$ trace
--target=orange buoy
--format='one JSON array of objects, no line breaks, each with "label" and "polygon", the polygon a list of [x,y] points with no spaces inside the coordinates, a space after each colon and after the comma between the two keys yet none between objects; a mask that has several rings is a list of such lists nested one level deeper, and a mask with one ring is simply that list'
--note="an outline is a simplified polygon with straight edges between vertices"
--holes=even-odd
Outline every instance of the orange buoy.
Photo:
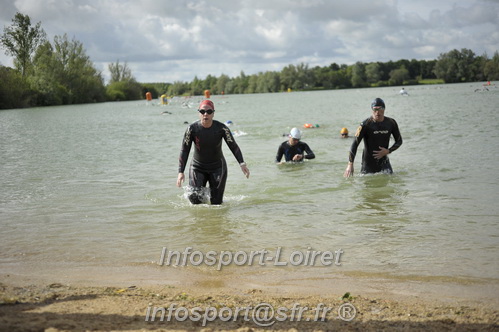
[{"label": "orange buoy", "polygon": [[207,99],[209,99],[211,95],[210,90],[209,91],[208,89],[204,91],[204,94]]},{"label": "orange buoy", "polygon": [[146,92],[145,96],[146,94],[146,99],[147,101],[151,101],[152,99],[152,94],[150,92]]}]

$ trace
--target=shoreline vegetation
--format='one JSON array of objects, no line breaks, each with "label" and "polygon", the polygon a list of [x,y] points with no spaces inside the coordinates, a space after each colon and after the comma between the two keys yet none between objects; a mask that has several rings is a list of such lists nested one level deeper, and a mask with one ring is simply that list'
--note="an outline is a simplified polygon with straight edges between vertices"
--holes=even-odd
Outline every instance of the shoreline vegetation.
[{"label": "shoreline vegetation", "polygon": [[446,53],[442,53],[434,60],[401,59],[396,61],[366,63],[358,61],[352,65],[332,63],[328,66],[310,68],[307,63],[291,64],[278,71],[268,71],[247,75],[242,70],[239,76],[233,78],[223,73],[218,77],[209,75],[203,80],[195,76],[191,82],[176,81],[169,84],[165,73],[165,83],[141,83],[137,81],[127,63],[109,63],[110,80],[106,85],[102,74],[95,66],[87,54],[83,44],[74,38],[70,40],[66,34],[55,36],[52,43],[48,40],[40,22],[32,26],[30,17],[18,12],[12,20],[12,25],[4,28],[4,32],[0,37],[0,46],[6,53],[14,58],[15,68],[0,65],[0,109],[79,104],[113,101],[142,100],[148,91],[154,100],[163,95],[171,97],[178,96],[202,96],[207,89],[213,95],[234,94],[269,93],[293,91],[328,90],[356,88],[446,83],[483,82],[499,80],[499,51],[495,52],[492,58],[485,54],[477,56],[471,49],[452,50]]}]

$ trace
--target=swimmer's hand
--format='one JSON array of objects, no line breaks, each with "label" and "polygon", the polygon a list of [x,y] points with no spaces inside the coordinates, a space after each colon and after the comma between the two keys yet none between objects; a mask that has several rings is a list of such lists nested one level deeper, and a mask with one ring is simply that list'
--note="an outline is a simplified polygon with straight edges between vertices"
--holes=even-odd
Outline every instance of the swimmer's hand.
[{"label": "swimmer's hand", "polygon": [[181,187],[183,182],[184,182],[185,178],[184,173],[179,173],[178,176],[176,185],[178,186],[176,187]]},{"label": "swimmer's hand", "polygon": [[294,155],[292,160],[295,161],[302,161],[304,158],[304,154],[297,154],[295,155]]},{"label": "swimmer's hand", "polygon": [[250,174],[250,172],[248,168],[245,163],[243,163],[239,166],[241,166],[241,169],[244,174],[247,177],[245,178],[249,178]]},{"label": "swimmer's hand", "polygon": [[376,159],[380,159],[389,154],[390,153],[389,149],[387,149],[383,147],[379,146],[379,149],[381,149],[377,151],[373,151],[373,157]]},{"label": "swimmer's hand", "polygon": [[349,162],[346,169],[344,173],[344,177],[349,177],[353,176],[354,172],[354,168],[353,163]]}]

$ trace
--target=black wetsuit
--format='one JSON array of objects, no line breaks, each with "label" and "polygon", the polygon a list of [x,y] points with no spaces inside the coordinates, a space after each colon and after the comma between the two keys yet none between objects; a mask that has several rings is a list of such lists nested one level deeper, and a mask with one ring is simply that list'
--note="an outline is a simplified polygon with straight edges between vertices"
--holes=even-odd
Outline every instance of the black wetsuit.
[{"label": "black wetsuit", "polygon": [[192,188],[193,192],[189,194],[189,200],[194,204],[202,203],[201,191],[201,187],[205,187],[209,182],[210,190],[210,200],[212,204],[222,204],[227,176],[227,165],[222,152],[222,140],[223,138],[239,163],[244,163],[243,156],[228,127],[219,121],[213,120],[211,128],[204,128],[199,120],[193,123],[186,130],[182,144],[179,160],[179,173],[184,173],[192,144],[194,143],[194,155],[190,166],[189,175],[189,184]]},{"label": "black wetsuit", "polygon": [[289,141],[285,141],[279,146],[276,157],[276,162],[280,162],[284,154],[285,159],[287,162],[292,161],[294,156],[297,154],[304,154],[306,151],[306,155],[304,155],[304,159],[314,159],[315,155],[308,145],[304,142],[299,141],[298,143],[292,146],[289,143]]},{"label": "black wetsuit", "polygon": [[[388,156],[385,156],[378,160],[373,157],[373,151],[378,151],[380,146],[389,149],[390,153],[399,148],[402,144],[402,138],[397,124],[395,120],[385,116],[383,122],[375,122],[372,117],[369,118],[363,121],[358,128],[353,142],[350,149],[349,156],[349,161],[353,163],[359,143],[364,139],[364,147],[362,161],[361,173],[375,173],[380,172],[393,173]],[[389,143],[392,134],[396,142],[389,148]]]}]

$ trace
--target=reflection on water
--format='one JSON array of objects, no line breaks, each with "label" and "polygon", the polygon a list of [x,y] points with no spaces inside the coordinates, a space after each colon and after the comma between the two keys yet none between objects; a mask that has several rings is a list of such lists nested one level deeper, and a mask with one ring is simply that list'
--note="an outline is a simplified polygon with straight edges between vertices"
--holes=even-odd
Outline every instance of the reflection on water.
[{"label": "reflection on water", "polygon": [[193,222],[187,227],[186,232],[190,235],[186,242],[189,242],[201,246],[200,250],[215,250],[216,248],[211,247],[206,247],[206,245],[213,246],[215,243],[217,246],[229,244],[234,236],[233,227],[234,229],[233,221],[230,220],[229,212],[229,208],[227,205],[217,206],[202,205],[200,206],[194,206],[188,210]]},{"label": "reflection on water", "polygon": [[369,174],[360,177],[356,184],[356,189],[359,198],[355,208],[363,211],[369,216],[391,216],[404,214],[404,200],[406,197],[406,191],[404,188],[404,177],[400,175],[394,174],[390,175],[386,174]]}]

